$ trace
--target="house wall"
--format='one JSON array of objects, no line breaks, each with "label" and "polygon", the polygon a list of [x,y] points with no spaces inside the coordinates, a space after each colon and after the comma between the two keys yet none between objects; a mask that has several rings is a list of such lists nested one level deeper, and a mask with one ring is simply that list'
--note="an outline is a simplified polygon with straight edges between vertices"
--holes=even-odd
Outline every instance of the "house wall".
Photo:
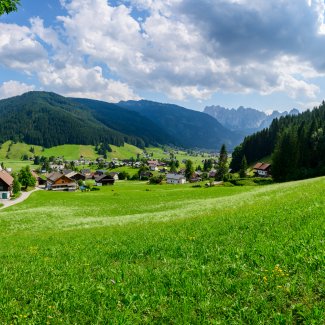
[{"label": "house wall", "polygon": [[268,171],[258,170],[257,169],[257,174],[260,176],[268,176]]},{"label": "house wall", "polygon": [[71,182],[71,180],[65,177],[62,177],[60,178],[54,182],[55,185],[68,184],[72,183]]},{"label": "house wall", "polygon": [[6,184],[6,183],[1,180],[0,181],[0,199],[10,199],[11,195],[11,187]]},{"label": "house wall", "polygon": [[11,192],[9,191],[0,191],[0,200],[3,199],[10,199],[11,195]]},{"label": "house wall", "polygon": [[186,182],[186,180],[184,179],[178,179],[180,180],[174,179],[167,179],[166,183],[169,184],[185,184]]}]

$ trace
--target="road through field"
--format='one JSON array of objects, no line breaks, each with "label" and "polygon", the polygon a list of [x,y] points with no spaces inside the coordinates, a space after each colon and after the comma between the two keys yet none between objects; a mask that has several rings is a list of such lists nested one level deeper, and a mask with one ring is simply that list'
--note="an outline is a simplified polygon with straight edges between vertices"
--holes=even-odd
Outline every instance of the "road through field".
[{"label": "road through field", "polygon": [[0,210],[14,205],[20,203],[24,201],[34,192],[40,190],[39,188],[35,188],[34,190],[27,192],[22,192],[21,196],[19,198],[12,200],[0,200],[0,203],[4,205],[1,208],[0,206]]}]

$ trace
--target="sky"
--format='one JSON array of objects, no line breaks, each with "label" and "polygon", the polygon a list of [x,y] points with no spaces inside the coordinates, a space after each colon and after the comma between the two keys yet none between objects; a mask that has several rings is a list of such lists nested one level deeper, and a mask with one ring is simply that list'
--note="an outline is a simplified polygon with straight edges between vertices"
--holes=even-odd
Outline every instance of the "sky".
[{"label": "sky", "polygon": [[52,91],[65,96],[92,98],[112,102],[143,99],[172,103],[200,111],[206,106],[219,105],[229,108],[250,107],[265,111],[277,110],[281,111],[297,108],[302,110],[319,105],[325,97],[325,28],[324,19],[325,7],[324,0],[275,0],[271,1],[251,0],[53,0],[22,0],[18,12],[0,16],[0,98],[6,98],[34,90]]}]

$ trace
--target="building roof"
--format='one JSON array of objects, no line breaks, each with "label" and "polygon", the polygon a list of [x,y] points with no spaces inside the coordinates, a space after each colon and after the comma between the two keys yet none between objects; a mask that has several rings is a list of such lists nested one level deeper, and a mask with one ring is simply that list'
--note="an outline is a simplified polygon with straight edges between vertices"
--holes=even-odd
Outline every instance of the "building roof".
[{"label": "building roof", "polygon": [[0,173],[0,179],[4,182],[9,186],[12,186],[14,178],[13,180],[13,178],[9,173],[4,170],[1,170]]},{"label": "building roof", "polygon": [[150,166],[150,164],[154,165],[158,165],[160,163],[158,161],[154,160],[148,160],[147,162]]},{"label": "building roof", "polygon": [[73,170],[69,169],[63,169],[62,172],[64,175],[67,175],[73,172]]},{"label": "building roof", "polygon": [[80,175],[84,177],[84,175],[82,175],[82,174],[78,172],[73,171],[67,174],[64,175],[67,176],[69,178],[71,178],[75,176],[76,175]]},{"label": "building roof", "polygon": [[261,162],[257,163],[254,167],[254,169],[259,170],[266,170],[270,168],[271,166],[271,164],[265,163],[259,163]]},{"label": "building roof", "polygon": [[185,179],[185,177],[183,175],[179,174],[172,174],[170,173],[166,175],[167,180],[168,179],[172,179],[176,180]]},{"label": "building roof", "polygon": [[52,182],[56,182],[55,181],[63,176],[65,176],[65,175],[59,172],[53,172],[47,175],[47,179]]},{"label": "building roof", "polygon": [[115,179],[110,175],[103,175],[98,177],[94,180],[97,182],[99,182],[106,178],[106,179],[113,180]]}]

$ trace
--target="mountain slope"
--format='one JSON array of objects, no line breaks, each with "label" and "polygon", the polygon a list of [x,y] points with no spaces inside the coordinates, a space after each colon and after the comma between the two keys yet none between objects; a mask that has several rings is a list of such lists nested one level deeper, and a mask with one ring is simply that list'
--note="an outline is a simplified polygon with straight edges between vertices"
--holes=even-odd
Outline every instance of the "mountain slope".
[{"label": "mountain slope", "polygon": [[90,109],[93,116],[99,121],[110,128],[124,133],[133,136],[139,137],[144,141],[146,146],[151,145],[175,143],[174,139],[166,132],[151,120],[135,112],[110,103],[91,99],[73,98],[69,98],[72,102],[83,105]]},{"label": "mountain slope", "polygon": [[68,98],[52,93],[35,91],[0,101],[0,120],[3,126],[0,130],[0,143],[10,140],[46,147],[51,147],[66,144],[76,144],[95,145],[103,142],[119,146],[127,143],[141,147],[152,145],[173,145],[188,148],[201,148],[217,150],[224,143],[230,148],[239,143],[239,137],[224,127],[216,120],[205,113],[189,110],[175,105],[163,104],[146,101],[137,101],[122,102],[117,105],[95,100],[75,98]]},{"label": "mountain slope", "polygon": [[3,126],[0,130],[0,143],[10,140],[20,141],[41,146],[48,147],[64,144],[96,144],[102,142],[106,142],[118,145],[123,145],[124,141],[131,143],[137,144],[141,143],[141,139],[123,134],[109,128],[94,118],[90,109],[83,107],[77,105],[68,99],[53,93],[41,92],[30,92],[22,95],[0,101],[0,120]]},{"label": "mountain slope", "polygon": [[239,136],[226,128],[213,118],[207,114],[200,112],[187,109],[176,105],[166,104],[143,100],[138,101],[131,101],[121,102],[117,105],[135,111],[154,122],[172,136],[178,144],[184,147],[194,147],[210,149],[219,149],[222,144],[224,143],[231,148],[239,141]]},{"label": "mountain slope", "polygon": [[251,108],[246,108],[241,106],[237,109],[229,109],[218,105],[216,106],[209,106],[205,107],[204,112],[208,114],[216,119],[225,127],[233,131],[236,131],[244,135],[248,135],[263,129],[269,127],[273,120],[282,116],[291,115],[295,115],[300,114],[298,110],[294,109],[289,112],[285,111],[286,112],[281,113],[277,111],[273,111],[271,115],[268,115],[264,112]]}]

